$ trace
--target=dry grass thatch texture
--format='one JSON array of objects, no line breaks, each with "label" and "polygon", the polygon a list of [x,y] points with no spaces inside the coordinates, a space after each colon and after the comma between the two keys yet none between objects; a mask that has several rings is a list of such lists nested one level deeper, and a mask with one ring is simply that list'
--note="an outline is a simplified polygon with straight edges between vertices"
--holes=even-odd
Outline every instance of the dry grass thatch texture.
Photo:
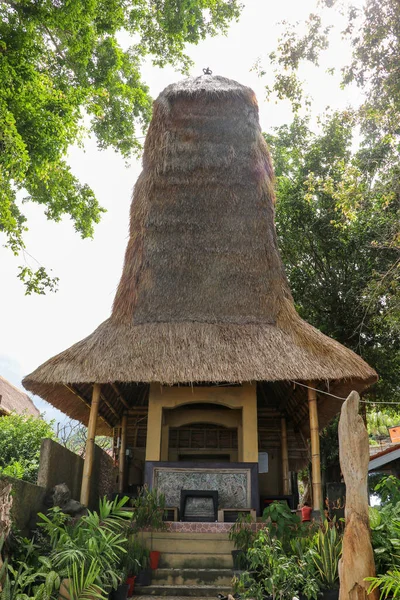
[{"label": "dry grass thatch texture", "polygon": [[88,337],[46,362],[24,380],[25,386],[76,418],[86,419],[87,407],[62,389],[62,384],[123,381],[174,383],[181,382],[225,382],[299,380],[341,381],[343,395],[355,387],[359,391],[377,379],[376,373],[360,357],[303,321],[296,312],[278,249],[274,223],[273,171],[268,150],[260,130],[257,103],[252,90],[222,77],[201,76],[167,87],[155,102],[153,118],[146,138],[142,172],[135,187],[131,208],[130,234],[123,271],[110,318],[103,323]]},{"label": "dry grass thatch texture", "polygon": [[24,413],[30,415],[38,417],[40,413],[33,403],[29,396],[21,390],[17,388],[0,375],[0,414],[7,414],[14,412],[20,414]]}]

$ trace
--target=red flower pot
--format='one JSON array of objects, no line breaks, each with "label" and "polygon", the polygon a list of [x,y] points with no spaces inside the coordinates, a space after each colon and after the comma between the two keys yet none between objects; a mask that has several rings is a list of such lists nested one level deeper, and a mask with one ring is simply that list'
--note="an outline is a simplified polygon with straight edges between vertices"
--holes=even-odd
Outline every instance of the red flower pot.
[{"label": "red flower pot", "polygon": [[132,595],[133,596],[134,589],[136,576],[131,576],[133,577],[129,577],[125,580],[129,587],[128,590],[128,595],[129,599]]},{"label": "red flower pot", "polygon": [[158,568],[160,557],[160,552],[158,551],[151,551],[150,554],[150,568],[154,570]]}]

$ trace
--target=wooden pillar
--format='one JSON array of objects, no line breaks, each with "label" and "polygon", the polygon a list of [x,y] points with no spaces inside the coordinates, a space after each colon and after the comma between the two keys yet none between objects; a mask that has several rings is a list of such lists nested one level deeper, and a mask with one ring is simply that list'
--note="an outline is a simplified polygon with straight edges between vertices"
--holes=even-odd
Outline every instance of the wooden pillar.
[{"label": "wooden pillar", "polygon": [[161,445],[162,423],[162,407],[160,394],[152,394],[153,386],[150,386],[147,428],[146,455],[146,461],[161,461]]},{"label": "wooden pillar", "polygon": [[[320,511],[323,507],[321,476],[320,451],[319,426],[318,421],[317,396],[317,392],[313,389],[308,388],[308,400],[309,410],[310,430],[311,452],[312,478],[312,492],[313,511]],[[316,388],[316,383],[312,381],[308,383],[311,388]]]},{"label": "wooden pillar", "polygon": [[241,424],[240,423],[237,427],[238,447],[238,460],[239,462],[243,462],[243,429]]},{"label": "wooden pillar", "polygon": [[246,397],[244,400],[242,407],[242,446],[243,462],[253,462],[258,463],[258,433],[257,410],[257,405],[256,390],[255,386],[248,386],[246,389]]},{"label": "wooden pillar", "polygon": [[124,490],[125,481],[126,463],[126,457],[127,435],[127,424],[128,418],[127,414],[124,414],[121,421],[121,433],[119,457],[119,469],[118,490],[121,495]]},{"label": "wooden pillar", "polygon": [[90,495],[90,488],[93,465],[94,457],[94,445],[96,432],[96,428],[99,406],[100,399],[101,385],[97,383],[93,384],[92,400],[90,408],[90,413],[87,434],[87,438],[83,471],[80,500],[81,504],[88,506]]},{"label": "wooden pillar", "polygon": [[283,485],[282,487],[283,491],[283,495],[289,495],[290,491],[289,480],[289,464],[288,449],[287,434],[286,419],[283,415],[281,418],[281,444],[282,466],[282,481]]},{"label": "wooden pillar", "polygon": [[163,425],[162,428],[161,450],[161,460],[164,461],[168,461],[169,453],[169,425]]}]

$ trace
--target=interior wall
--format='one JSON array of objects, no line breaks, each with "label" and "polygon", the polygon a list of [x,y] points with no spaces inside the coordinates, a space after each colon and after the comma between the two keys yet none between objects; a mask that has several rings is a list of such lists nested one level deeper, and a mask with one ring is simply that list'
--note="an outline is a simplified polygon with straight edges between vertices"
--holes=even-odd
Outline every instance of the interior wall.
[{"label": "interior wall", "polygon": [[260,496],[279,495],[282,493],[282,470],[281,453],[279,449],[274,448],[266,451],[268,452],[268,473],[259,473],[259,490]]}]

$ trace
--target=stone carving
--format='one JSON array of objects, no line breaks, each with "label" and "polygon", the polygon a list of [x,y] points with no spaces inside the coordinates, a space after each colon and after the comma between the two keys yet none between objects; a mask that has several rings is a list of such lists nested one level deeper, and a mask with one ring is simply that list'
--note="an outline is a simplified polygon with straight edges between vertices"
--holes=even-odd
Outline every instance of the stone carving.
[{"label": "stone carving", "polygon": [[219,508],[247,508],[251,506],[250,479],[249,472],[245,470],[229,471],[220,471],[201,469],[180,470],[179,469],[154,469],[154,486],[165,495],[167,506],[180,506],[180,493],[181,489],[192,490],[214,490],[218,491]]},{"label": "stone carving", "polygon": [[343,551],[339,566],[340,590],[339,600],[364,600],[368,597],[372,600],[378,600],[379,594],[378,590],[368,596],[367,591],[369,584],[363,580],[367,577],[375,576],[375,567],[370,535],[368,507],[368,490],[367,486],[369,455],[369,446],[368,435],[362,418],[359,414],[359,394],[353,390],[342,406],[339,424],[339,451],[341,468],[346,486],[345,529],[343,540]]},{"label": "stone carving", "polygon": [[64,513],[74,517],[79,516],[79,517],[86,513],[87,511],[86,507],[79,502],[71,498],[71,493],[68,487],[64,482],[55,486],[51,492],[52,502],[53,506],[59,506]]}]

